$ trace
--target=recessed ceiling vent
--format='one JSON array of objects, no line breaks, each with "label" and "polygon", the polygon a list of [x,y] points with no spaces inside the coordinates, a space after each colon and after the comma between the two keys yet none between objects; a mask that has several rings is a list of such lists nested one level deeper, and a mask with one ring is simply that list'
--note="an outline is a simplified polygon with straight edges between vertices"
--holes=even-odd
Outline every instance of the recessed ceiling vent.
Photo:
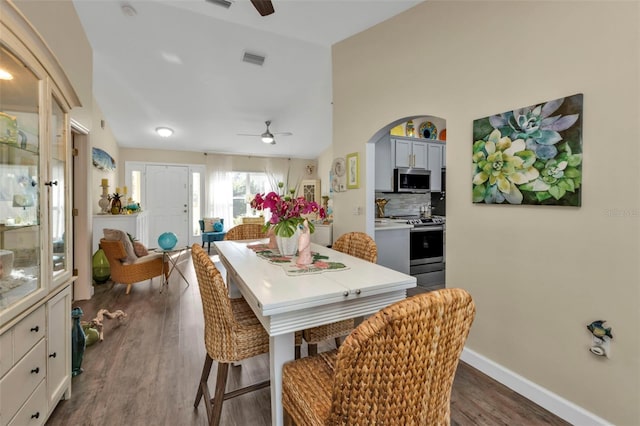
[{"label": "recessed ceiling vent", "polygon": [[228,9],[232,4],[232,2],[227,0],[205,0],[207,1],[214,4],[224,7]]},{"label": "recessed ceiling vent", "polygon": [[243,62],[245,62],[261,66],[263,65],[265,60],[265,56],[245,51],[243,55]]}]

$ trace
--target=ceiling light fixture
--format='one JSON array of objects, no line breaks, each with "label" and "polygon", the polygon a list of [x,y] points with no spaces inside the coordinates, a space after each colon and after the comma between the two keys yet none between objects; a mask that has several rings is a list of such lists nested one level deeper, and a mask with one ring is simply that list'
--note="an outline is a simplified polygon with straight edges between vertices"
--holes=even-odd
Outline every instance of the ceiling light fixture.
[{"label": "ceiling light fixture", "polygon": [[136,9],[132,6],[129,4],[125,3],[121,5],[121,9],[124,15],[131,17],[136,15],[137,13]]},{"label": "ceiling light fixture", "polygon": [[156,127],[156,131],[161,137],[165,138],[169,137],[174,133],[173,129],[166,127],[158,127],[157,129]]},{"label": "ceiling light fixture", "polygon": [[266,56],[255,53],[250,53],[252,52],[245,51],[244,53],[243,51],[243,56],[242,61],[248,63],[254,64],[259,66],[263,65],[266,58]]},{"label": "ceiling light fixture", "polygon": [[12,80],[13,78],[12,74],[5,70],[4,69],[0,69],[0,80]]}]

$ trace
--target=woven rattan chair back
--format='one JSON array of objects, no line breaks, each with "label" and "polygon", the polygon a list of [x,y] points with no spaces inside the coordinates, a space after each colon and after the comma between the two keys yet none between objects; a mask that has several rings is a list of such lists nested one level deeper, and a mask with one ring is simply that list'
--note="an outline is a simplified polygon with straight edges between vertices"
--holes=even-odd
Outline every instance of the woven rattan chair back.
[{"label": "woven rattan chair back", "polygon": [[[202,301],[205,326],[205,345],[207,352],[194,404],[197,409],[202,398],[205,397],[205,404],[210,425],[219,425],[223,401],[270,385],[268,380],[263,382],[225,393],[228,372],[230,363],[268,352],[269,346],[269,337],[249,306],[243,298],[230,299],[221,275],[203,248],[198,244],[193,244],[191,249],[193,262],[199,286]],[[210,398],[208,379],[214,359],[217,363],[217,374],[214,397]]]},{"label": "woven rattan chair back", "polygon": [[333,243],[332,248],[336,250],[368,261],[373,263],[377,263],[377,246],[374,240],[368,235],[362,232],[349,232],[342,235]]},{"label": "woven rattan chair back", "polygon": [[450,396],[455,373],[461,353],[475,314],[475,306],[470,295],[462,289],[445,289],[417,295],[385,308],[359,325],[342,344],[337,357],[330,415],[327,424],[433,425],[450,423]]},{"label": "woven rattan chair back", "polygon": [[205,250],[195,243],[192,247],[192,257],[202,300],[205,329],[205,344],[208,354],[215,360],[222,362],[231,362],[240,360],[255,355],[244,353],[247,345],[241,344],[245,338],[232,310],[231,301],[229,297],[227,288],[220,273]]},{"label": "woven rattan chair back", "polygon": [[266,238],[267,236],[263,229],[263,224],[251,223],[245,224],[239,224],[228,230],[223,240],[240,240],[257,239]]},{"label": "woven rattan chair back", "polygon": [[122,241],[100,239],[100,246],[104,251],[109,263],[111,279],[114,283],[127,285],[126,294],[130,294],[131,286],[135,283],[145,281],[164,274],[168,277],[169,264],[166,261],[163,266],[163,260],[162,256],[155,258],[143,262],[128,264],[123,263],[121,259],[126,258],[127,254]]}]

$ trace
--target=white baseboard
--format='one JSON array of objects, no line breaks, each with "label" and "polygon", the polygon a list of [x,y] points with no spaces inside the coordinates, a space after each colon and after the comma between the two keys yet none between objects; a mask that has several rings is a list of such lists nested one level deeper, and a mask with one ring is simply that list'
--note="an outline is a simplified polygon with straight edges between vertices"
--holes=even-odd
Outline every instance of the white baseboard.
[{"label": "white baseboard", "polygon": [[566,421],[574,425],[587,426],[611,426],[612,424],[577,405],[557,395],[529,380],[509,370],[489,359],[471,350],[465,348],[461,356],[461,360],[494,379],[504,385]]}]

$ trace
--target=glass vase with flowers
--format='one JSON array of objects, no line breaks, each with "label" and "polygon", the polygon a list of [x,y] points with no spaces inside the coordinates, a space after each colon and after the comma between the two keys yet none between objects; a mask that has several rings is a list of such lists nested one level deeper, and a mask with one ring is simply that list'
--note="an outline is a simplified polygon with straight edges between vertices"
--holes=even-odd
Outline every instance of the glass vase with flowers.
[{"label": "glass vase with flowers", "polygon": [[[272,230],[278,241],[278,247],[281,254],[285,256],[289,256],[294,255],[297,248],[297,240],[296,236],[299,235],[299,230],[308,216],[315,214],[321,218],[325,217],[324,209],[320,207],[316,202],[306,200],[304,197],[294,197],[294,190],[290,190],[288,195],[281,195],[273,191],[265,194],[259,192],[251,202],[251,207],[257,210],[263,210],[268,209],[271,213],[271,218],[265,225],[265,231]],[[283,239],[294,239],[289,242],[290,246],[285,247],[286,243]],[[314,231],[313,223],[309,223],[310,232]]]}]

